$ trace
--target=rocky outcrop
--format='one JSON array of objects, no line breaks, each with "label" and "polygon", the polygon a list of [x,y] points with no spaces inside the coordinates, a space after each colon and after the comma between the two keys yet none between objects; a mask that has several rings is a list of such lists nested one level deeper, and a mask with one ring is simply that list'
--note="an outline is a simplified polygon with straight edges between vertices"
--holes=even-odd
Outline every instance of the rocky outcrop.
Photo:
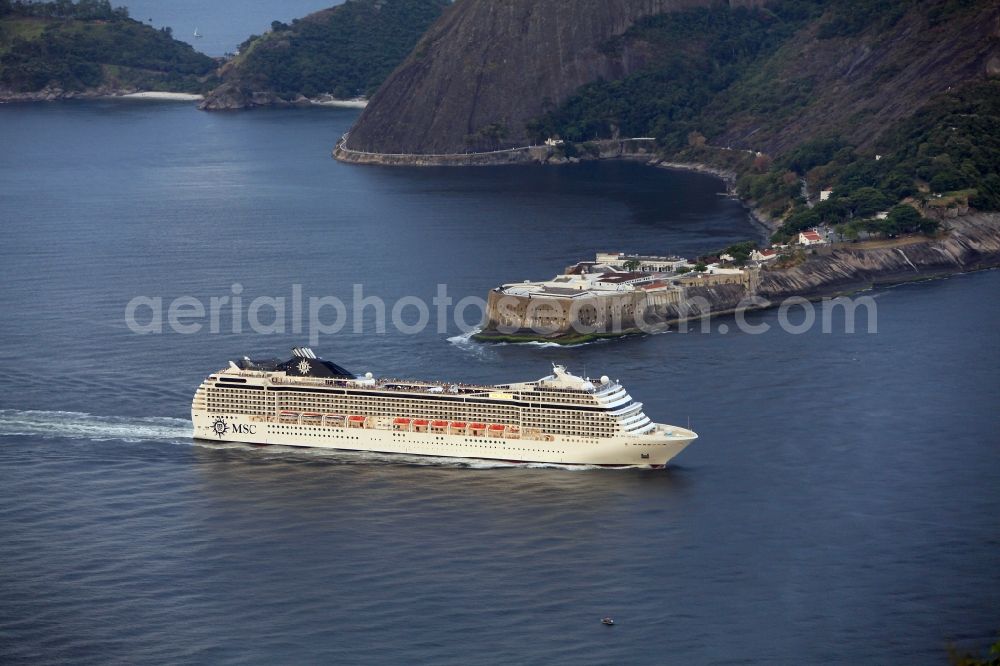
[{"label": "rocky outcrop", "polygon": [[935,238],[914,237],[854,246],[848,244],[818,249],[795,267],[761,271],[758,290],[751,294],[743,284],[721,284],[706,286],[687,286],[673,291],[647,292],[639,291],[585,298],[534,298],[508,295],[497,289],[489,295],[484,328],[475,338],[482,341],[550,341],[562,343],[579,343],[595,338],[626,335],[640,331],[655,331],[680,322],[731,313],[741,308],[748,310],[777,305],[782,299],[790,297],[821,298],[882,284],[893,284],[1000,266],[1000,213],[980,213],[953,219],[944,234]]},{"label": "rocky outcrop", "polygon": [[606,337],[660,330],[674,323],[733,311],[750,295],[743,284],[716,284],[703,286],[690,286],[672,289],[642,290],[562,298],[514,295],[498,289],[490,292],[487,303],[486,321],[477,339],[484,341],[511,340],[524,341],[539,340],[574,343],[597,337]]},{"label": "rocky outcrop", "polygon": [[928,278],[991,267],[1000,266],[1000,213],[979,213],[951,220],[946,231],[940,238],[928,239],[916,238],[865,249],[853,249],[849,246],[838,246],[825,254],[811,255],[801,264],[790,269],[763,271],[759,295],[772,300],[792,296],[816,297],[844,292],[880,284],[888,284]]},{"label": "rocky outcrop", "polygon": [[[640,50],[624,49],[620,54],[601,48],[609,38],[622,34],[640,18],[669,11],[718,4],[716,0],[463,0],[453,5],[423,37],[409,57],[382,85],[350,134],[346,148],[369,153],[410,154],[449,154],[524,146],[528,144],[525,123],[564,101],[580,86],[599,78],[618,79],[644,66],[647,55]],[[732,0],[731,4],[762,4],[753,0]]]}]

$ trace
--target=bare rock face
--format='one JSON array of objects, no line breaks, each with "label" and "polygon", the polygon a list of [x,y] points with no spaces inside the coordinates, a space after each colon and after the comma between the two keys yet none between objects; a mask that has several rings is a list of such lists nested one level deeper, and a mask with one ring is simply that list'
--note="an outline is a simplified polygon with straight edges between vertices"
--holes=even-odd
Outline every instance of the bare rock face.
[{"label": "bare rock face", "polygon": [[885,129],[910,116],[932,98],[970,81],[1000,73],[1000,2],[977,0],[939,23],[927,21],[922,3],[914,3],[906,14],[888,30],[867,31],[858,36],[818,39],[815,24],[799,32],[766,64],[762,75],[774,81],[799,82],[809,87],[808,100],[791,115],[771,114],[731,107],[725,94],[717,97],[706,110],[707,114],[726,121],[726,130],[710,138],[714,145],[730,145],[778,155],[818,136],[838,136],[855,145],[870,148]]},{"label": "bare rock face", "polygon": [[[412,53],[378,90],[350,134],[346,148],[370,153],[449,154],[524,146],[528,143],[524,124],[565,100],[580,86],[600,78],[617,79],[644,65],[644,54],[625,49],[620,53],[605,52],[601,46],[610,38],[622,34],[640,18],[661,13],[718,4],[717,0],[480,0],[462,0],[449,8],[424,36]],[[748,5],[762,4],[754,0],[734,1],[729,4]]]},{"label": "bare rock face", "polygon": [[818,295],[838,292],[874,284],[886,284],[938,276],[1000,265],[1000,213],[979,213],[958,218],[947,223],[948,232],[940,237],[903,245],[861,250],[841,248],[823,256],[811,256],[806,262],[790,269],[764,271],[759,293],[766,298],[773,300],[796,295]]},{"label": "bare rock face", "polygon": [[214,90],[197,107],[203,110],[231,110],[247,108],[250,104],[250,94],[235,83],[231,83],[227,82]]}]

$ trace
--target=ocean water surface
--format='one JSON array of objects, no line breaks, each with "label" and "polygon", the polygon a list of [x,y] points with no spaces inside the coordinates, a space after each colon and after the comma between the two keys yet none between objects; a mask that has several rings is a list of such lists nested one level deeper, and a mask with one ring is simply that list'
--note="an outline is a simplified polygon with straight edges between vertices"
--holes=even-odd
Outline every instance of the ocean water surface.
[{"label": "ocean water surface", "polygon": [[0,655],[5,663],[209,662],[482,663],[943,663],[949,643],[980,649],[1000,631],[1000,448],[996,428],[1000,272],[987,272],[875,291],[878,333],[783,333],[773,311],[748,316],[771,331],[749,336],[722,317],[705,332],[673,333],[569,348],[476,345],[452,319],[414,335],[377,327],[375,311],[315,344],[317,352],[358,372],[488,382],[538,378],[556,361],[580,373],[619,377],[656,420],[692,426],[702,436],[666,471],[610,471],[194,443],[187,418],[191,397],[205,374],[244,354],[283,355],[309,332],[259,335],[224,318],[219,332],[134,334],[125,323],[125,306],[134,297],[208,299],[239,294],[244,298],[336,295],[350,305],[357,287],[392,304],[409,295],[429,300],[443,284],[454,299],[484,295],[502,281],[547,277],[598,250],[644,250],[691,255],[759,234],[715,179],[624,163],[458,170],[357,168],[333,162],[328,152],[357,112],[322,109],[206,115],[185,104],[113,101],[0,106],[0,359],[6,371],[0,402]]},{"label": "ocean water surface", "polygon": [[[171,28],[174,38],[189,43],[196,49],[210,56],[216,57],[235,52],[240,44],[253,34],[259,35],[270,29],[271,22],[277,20],[287,23],[316,11],[341,4],[343,0],[130,0],[122,3],[112,2],[115,6],[122,4],[128,8],[131,17],[159,28],[167,27]],[[196,29],[200,37],[194,36]]]}]

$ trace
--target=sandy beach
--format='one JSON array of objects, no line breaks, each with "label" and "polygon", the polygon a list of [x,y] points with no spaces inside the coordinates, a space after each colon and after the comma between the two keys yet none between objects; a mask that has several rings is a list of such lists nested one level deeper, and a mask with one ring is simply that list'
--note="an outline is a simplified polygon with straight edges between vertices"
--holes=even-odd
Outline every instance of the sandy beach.
[{"label": "sandy beach", "polygon": [[130,99],[172,100],[175,101],[201,101],[204,96],[197,94],[170,92],[137,92],[122,95],[119,97]]}]

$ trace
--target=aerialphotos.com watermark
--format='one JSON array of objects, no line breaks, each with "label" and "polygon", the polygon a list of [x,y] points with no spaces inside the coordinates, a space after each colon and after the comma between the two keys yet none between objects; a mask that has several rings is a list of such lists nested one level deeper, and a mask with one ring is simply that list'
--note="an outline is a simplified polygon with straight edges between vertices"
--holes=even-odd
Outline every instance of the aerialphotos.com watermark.
[{"label": "aerialphotos.com watermark", "polygon": [[[253,332],[260,335],[307,334],[311,346],[318,346],[322,337],[344,332],[386,334],[388,327],[407,336],[422,333],[433,323],[438,334],[448,334],[456,328],[466,335],[481,329],[487,319],[488,303],[481,297],[467,295],[456,302],[445,284],[438,284],[435,296],[428,301],[416,296],[404,296],[389,304],[378,295],[366,295],[362,284],[354,284],[349,306],[335,295],[305,297],[301,283],[292,285],[289,297],[260,295],[248,300],[242,285],[234,282],[228,294],[202,299],[188,295],[175,297],[168,302],[161,296],[136,296],[125,305],[125,324],[135,335],[162,334],[167,329],[178,334]],[[877,304],[871,296],[827,298],[818,304],[797,296],[774,303],[757,296],[746,296],[735,309],[727,308],[738,331],[751,335],[763,334],[774,328],[768,321],[751,322],[746,319],[747,312],[776,307],[778,329],[793,335],[805,334],[819,324],[823,333],[855,333],[858,314],[862,310],[867,334],[877,333]],[[617,334],[635,330],[650,333],[664,330],[663,319],[641,315],[625,319],[617,310],[600,323],[579,315],[584,307],[594,307],[595,299],[576,298],[560,318],[544,316],[546,308],[552,308],[553,299],[535,298],[519,313],[517,297],[500,297],[492,306],[500,315],[490,328],[502,335]],[[676,319],[682,319],[671,330],[712,332],[712,304],[704,298],[694,297],[676,305]],[[719,323],[713,331],[726,334],[731,329],[729,323]],[[519,316],[502,316],[517,311]]]}]

